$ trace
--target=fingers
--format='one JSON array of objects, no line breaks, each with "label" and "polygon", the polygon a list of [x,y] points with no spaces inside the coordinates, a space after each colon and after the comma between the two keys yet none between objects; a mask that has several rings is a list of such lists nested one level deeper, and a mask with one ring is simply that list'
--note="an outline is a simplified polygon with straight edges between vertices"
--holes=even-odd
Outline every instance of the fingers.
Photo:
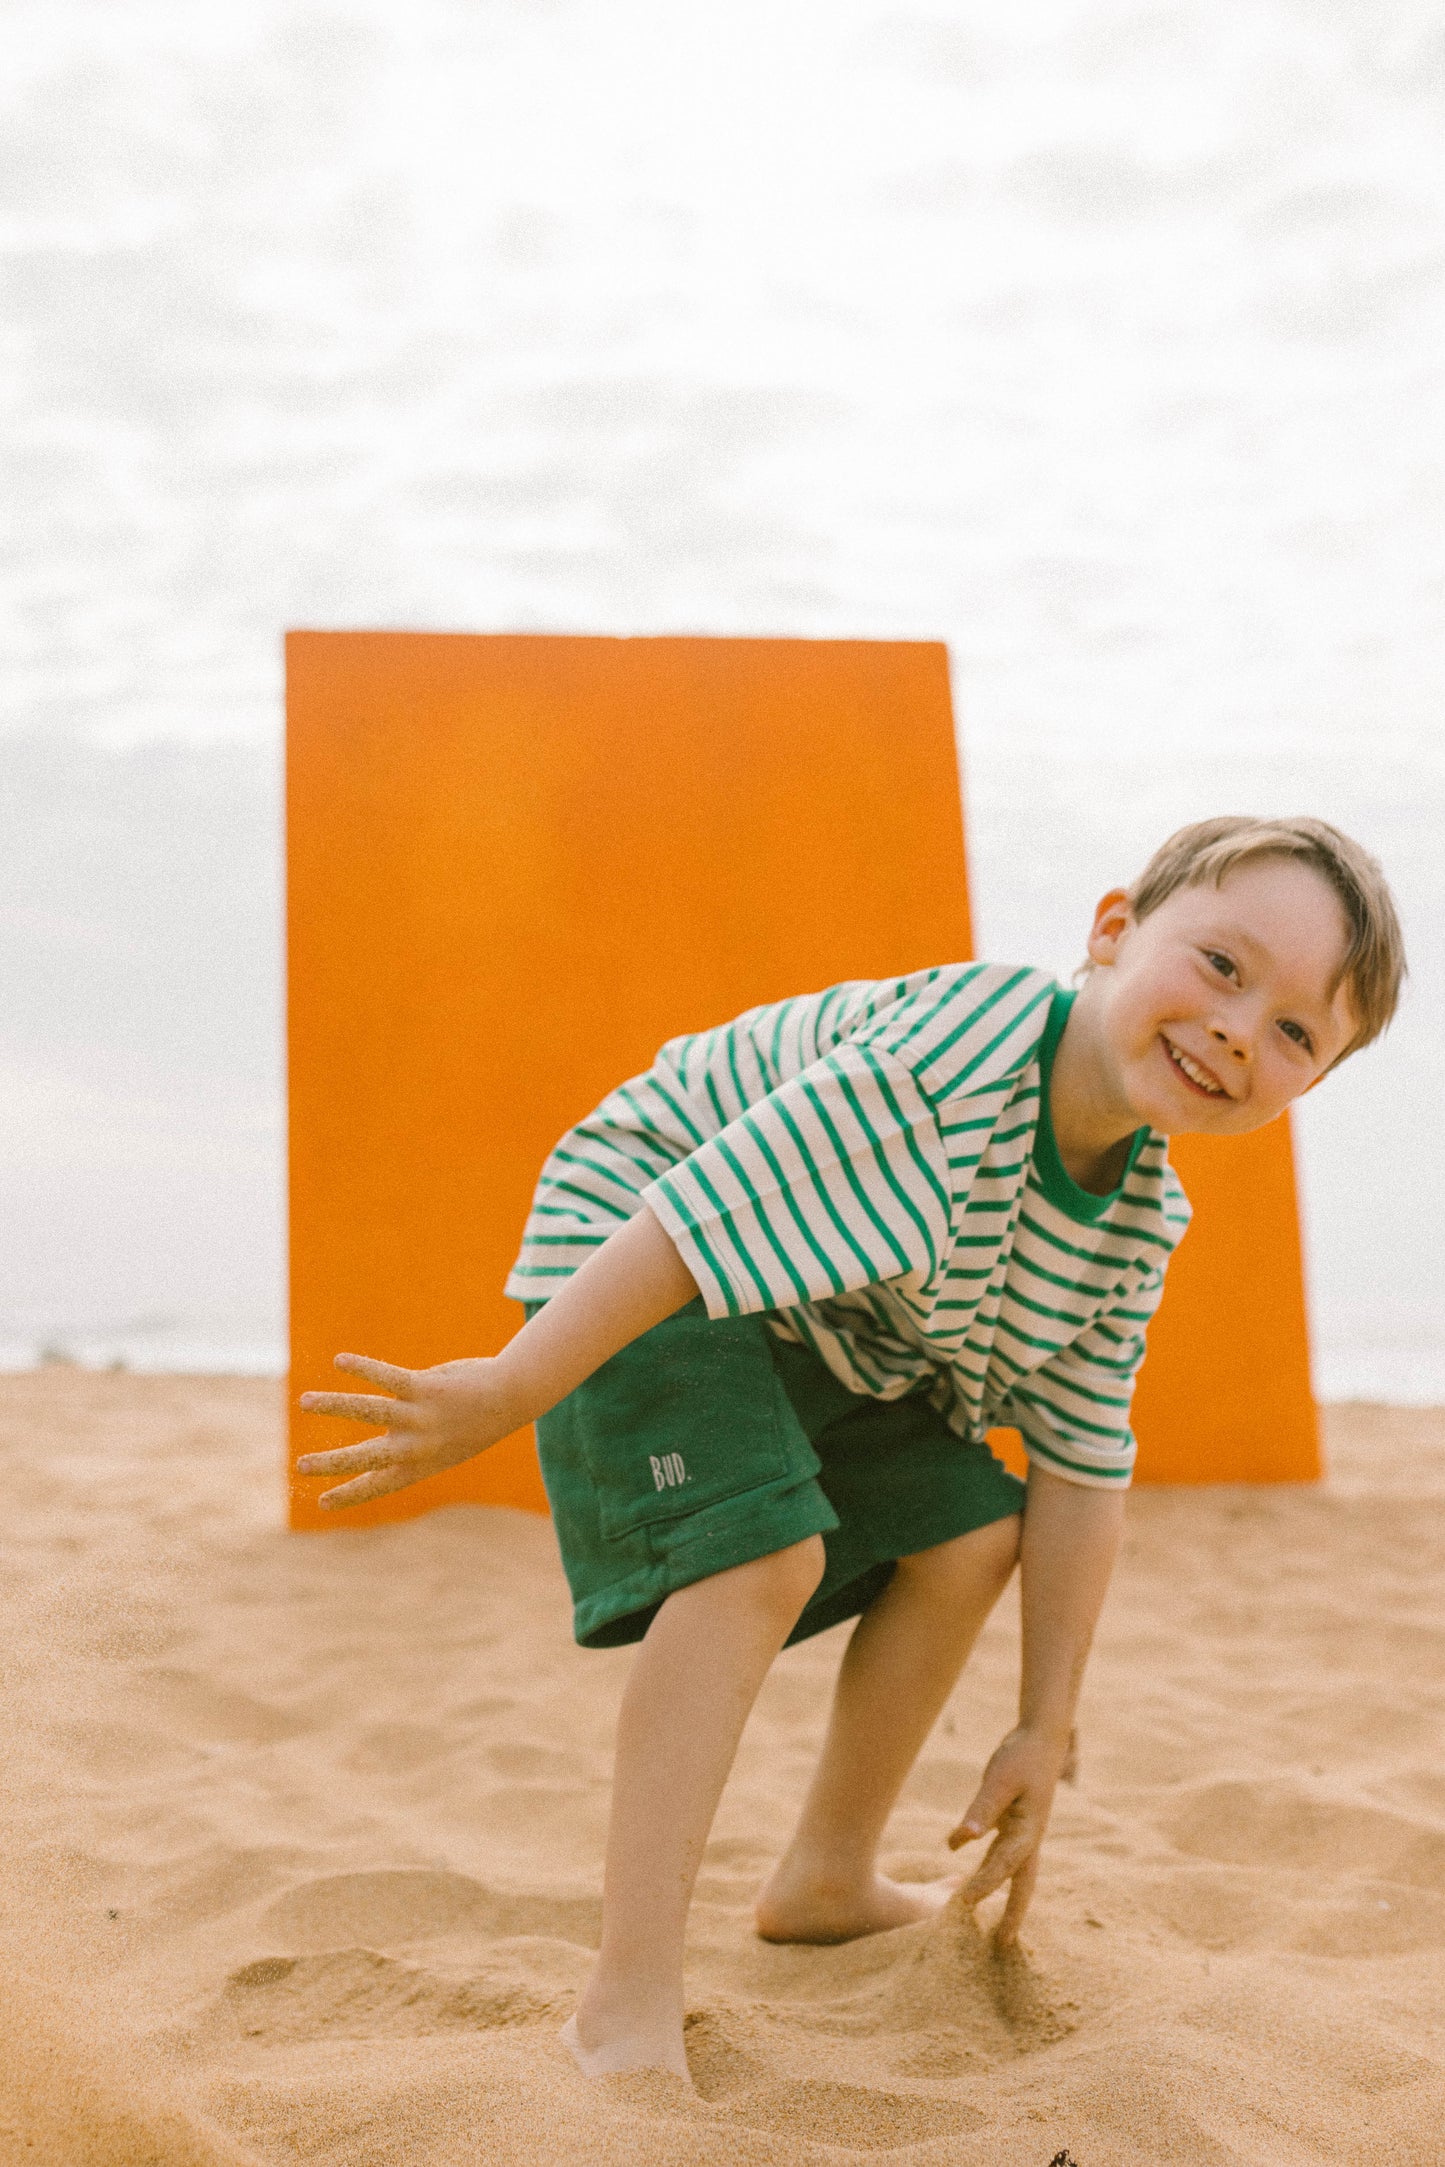
[{"label": "fingers", "polygon": [[947,1838],[949,1849],[955,1849],[982,1836],[997,1818],[998,1808],[991,1813],[987,1811],[984,1791],[980,1789],[963,1819]]},{"label": "fingers", "polygon": [[1040,1851],[1036,1848],[1013,1875],[1005,1908],[996,1930],[995,1939],[1000,1947],[1009,1947],[1015,1944],[1035,1888],[1040,1862]]},{"label": "fingers", "polygon": [[997,1834],[985,1857],[962,1890],[963,1900],[971,1905],[980,1902],[1011,1878],[1037,1848],[1038,1834],[1036,1830]]},{"label": "fingers", "polygon": [[296,1473],[305,1476],[350,1476],[402,1464],[408,1457],[396,1441],[385,1437],[377,1437],[354,1445],[301,1456],[296,1463]]},{"label": "fingers", "polygon": [[335,1366],[402,1397],[385,1398],[378,1395],[331,1392],[308,1392],[301,1395],[298,1403],[305,1412],[372,1424],[394,1432],[415,1427],[414,1416],[404,1403],[413,1385],[412,1371],[369,1357],[344,1352],[335,1356]]},{"label": "fingers", "polygon": [[303,1411],[404,1430],[415,1426],[415,1415],[403,1402],[379,1396],[331,1392],[308,1392],[300,1395],[299,1404]]},{"label": "fingers", "polygon": [[1014,1734],[1002,1744],[985,1770],[977,1792],[965,1816],[947,1840],[953,1850],[993,1829],[993,1839],[985,1855],[959,1893],[964,1902],[975,1906],[1008,1882],[1009,1892],[996,1934],[997,1945],[1007,1948],[1015,1942],[1033,1893],[1053,1788],[1053,1775],[1020,1734]]},{"label": "fingers", "polygon": [[430,1468],[419,1461],[420,1444],[405,1437],[425,1425],[426,1412],[408,1404],[414,1385],[414,1372],[370,1357],[344,1352],[335,1356],[335,1366],[395,1395],[309,1391],[300,1396],[299,1405],[305,1412],[375,1425],[386,1433],[354,1445],[300,1456],[295,1466],[298,1474],[308,1477],[344,1476],[349,1479],[320,1495],[317,1503],[330,1511],[358,1504],[405,1487],[420,1479]]},{"label": "fingers", "polygon": [[986,1770],[984,1779],[963,1819],[946,1840],[950,1849],[957,1849],[969,1842],[977,1840],[996,1824],[1017,1793],[1017,1786],[1002,1787],[991,1784]]},{"label": "fingers", "polygon": [[327,1510],[343,1509],[396,1491],[418,1479],[418,1471],[413,1466],[392,1464],[360,1475],[339,1487],[322,1493],[317,1501],[320,1507]]},{"label": "fingers", "polygon": [[342,1352],[334,1357],[334,1367],[359,1376],[388,1391],[405,1397],[411,1388],[414,1373],[407,1369],[365,1356]]}]

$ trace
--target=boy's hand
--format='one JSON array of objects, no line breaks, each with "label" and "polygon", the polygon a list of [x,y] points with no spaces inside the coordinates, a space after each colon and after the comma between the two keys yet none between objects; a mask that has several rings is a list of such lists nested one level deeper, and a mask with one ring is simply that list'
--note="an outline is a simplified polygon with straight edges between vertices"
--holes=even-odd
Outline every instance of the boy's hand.
[{"label": "boy's hand", "polygon": [[471,1458],[548,1411],[620,1349],[697,1297],[698,1286],[659,1222],[645,1206],[613,1233],[496,1357],[460,1359],[413,1371],[357,1355],[338,1354],[336,1365],[395,1396],[308,1391],[299,1400],[304,1410],[371,1425],[385,1432],[355,1445],[304,1456],[297,1462],[299,1474],[353,1478],[322,1494],[318,1503],[333,1510],[383,1496]]},{"label": "boy's hand", "polygon": [[297,1462],[298,1474],[353,1478],[321,1494],[318,1504],[329,1509],[353,1505],[390,1493],[471,1458],[519,1427],[528,1417],[516,1409],[512,1395],[504,1389],[496,1358],[461,1359],[414,1372],[359,1355],[339,1354],[335,1367],[359,1376],[394,1396],[323,1392],[305,1392],[298,1403],[306,1411],[384,1427],[384,1434],[335,1450],[304,1455]]},{"label": "boy's hand", "polygon": [[1006,1736],[986,1766],[977,1794],[964,1819],[947,1839],[954,1850],[994,1829],[996,1833],[986,1855],[961,1892],[965,1901],[974,1905],[1009,1881],[1009,1895],[994,1938],[1003,1947],[1015,1943],[1034,1889],[1040,1853],[1055,1790],[1069,1756],[1070,1739],[1045,1735],[1021,1725]]}]

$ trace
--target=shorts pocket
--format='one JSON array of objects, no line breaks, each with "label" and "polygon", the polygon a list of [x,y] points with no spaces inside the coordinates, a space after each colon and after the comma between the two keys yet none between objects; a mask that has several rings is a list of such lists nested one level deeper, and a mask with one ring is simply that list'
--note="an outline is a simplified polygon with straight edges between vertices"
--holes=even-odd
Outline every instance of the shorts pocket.
[{"label": "shorts pocket", "polygon": [[700,1512],[743,1493],[815,1473],[818,1463],[777,1379],[766,1328],[758,1318],[709,1321],[700,1301],[647,1333],[602,1367],[563,1406],[568,1409],[596,1502],[600,1532],[611,1541]]}]

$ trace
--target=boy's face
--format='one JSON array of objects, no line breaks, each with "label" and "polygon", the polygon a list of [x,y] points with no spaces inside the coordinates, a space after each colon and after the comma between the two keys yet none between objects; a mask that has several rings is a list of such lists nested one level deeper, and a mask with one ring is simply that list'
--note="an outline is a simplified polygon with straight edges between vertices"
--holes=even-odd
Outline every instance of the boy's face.
[{"label": "boy's face", "polygon": [[1349,932],[1339,898],[1318,872],[1294,859],[1263,857],[1237,867],[1218,888],[1208,884],[1179,889],[1142,921],[1135,920],[1121,891],[1113,891],[1099,906],[1089,944],[1099,1052],[1135,1121],[1164,1132],[1240,1133],[1264,1125],[1315,1082],[1348,1044],[1356,1026],[1348,990],[1335,984]]}]

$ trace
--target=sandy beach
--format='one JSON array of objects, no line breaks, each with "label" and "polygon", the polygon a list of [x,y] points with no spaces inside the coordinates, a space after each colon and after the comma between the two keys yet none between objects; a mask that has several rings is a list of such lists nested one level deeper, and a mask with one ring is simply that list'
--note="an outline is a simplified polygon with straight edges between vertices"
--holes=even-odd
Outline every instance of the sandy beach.
[{"label": "sandy beach", "polygon": [[[1435,2162],[1445,2113],[1445,1776],[1439,1754],[1445,1609],[1445,1411],[1333,1408],[1328,1483],[1316,1490],[1140,1491],[1086,1694],[1079,1784],[1062,1794],[1023,1953],[1002,1963],[968,1915],[834,1949],[768,1948],[749,1932],[750,1897],[785,1836],[820,1729],[842,1630],[784,1655],[764,1691],[710,1846],[691,1932],[688,2039],[699,2098],[650,2075],[587,2086],[556,2039],[593,1947],[613,1716],[630,1656],[577,1652],[548,1524],[509,1512],[466,1508],[378,1531],[291,1537],[279,1525],[279,1386],[259,1379],[136,1378],[57,1367],[0,1380],[7,1537],[3,1632],[8,1757],[0,1914],[0,2161],[59,2167],[174,2167],[304,2160],[342,2167],[708,2166],[894,2159],[959,2167],[1184,2167]],[[1006,1597],[889,1830],[889,1864],[919,1878],[948,1870],[943,1838],[1010,1713],[1017,1621]]]}]

